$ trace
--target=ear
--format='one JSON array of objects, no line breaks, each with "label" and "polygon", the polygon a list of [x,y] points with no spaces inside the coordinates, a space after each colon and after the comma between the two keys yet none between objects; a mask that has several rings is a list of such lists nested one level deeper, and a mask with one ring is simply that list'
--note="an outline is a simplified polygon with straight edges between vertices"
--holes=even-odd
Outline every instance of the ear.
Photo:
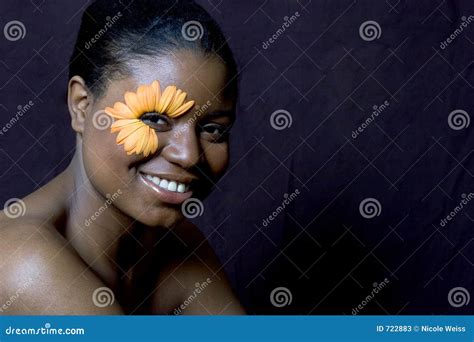
[{"label": "ear", "polygon": [[68,104],[69,110],[71,117],[71,125],[74,131],[81,134],[83,133],[85,120],[88,107],[92,104],[92,96],[87,87],[83,78],[79,76],[75,76],[70,79],[68,86]]}]

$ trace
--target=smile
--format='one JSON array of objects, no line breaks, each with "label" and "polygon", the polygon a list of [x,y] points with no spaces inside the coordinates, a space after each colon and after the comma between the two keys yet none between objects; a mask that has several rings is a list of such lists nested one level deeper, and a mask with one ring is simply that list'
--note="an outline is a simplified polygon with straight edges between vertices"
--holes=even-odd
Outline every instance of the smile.
[{"label": "smile", "polygon": [[[193,191],[190,190],[190,185],[191,181],[188,182],[183,179],[179,179],[179,177],[172,177],[176,179],[172,179],[160,177],[142,172],[140,172],[140,178],[143,183],[154,192],[154,194],[158,200],[165,203],[176,204],[180,204],[184,202],[188,198],[192,197]],[[171,178],[172,175],[168,176]]]},{"label": "smile", "polygon": [[173,192],[183,193],[188,191],[189,189],[189,184],[181,183],[163,178],[156,177],[151,175],[145,174],[145,177],[156,185],[163,189]]}]

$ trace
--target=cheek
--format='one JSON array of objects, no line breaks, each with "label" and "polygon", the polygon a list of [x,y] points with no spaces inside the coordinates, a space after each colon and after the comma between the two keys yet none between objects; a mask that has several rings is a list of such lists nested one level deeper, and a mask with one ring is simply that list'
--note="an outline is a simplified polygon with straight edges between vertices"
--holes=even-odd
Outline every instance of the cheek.
[{"label": "cheek", "polygon": [[121,145],[116,145],[116,137],[117,133],[111,133],[109,127],[100,127],[92,120],[88,120],[86,124],[83,136],[83,144],[82,144],[84,164],[87,176],[95,188],[102,194],[113,193],[127,185],[128,167],[131,161]]},{"label": "cheek", "polygon": [[205,157],[211,171],[214,177],[219,177],[226,171],[229,161],[229,148],[228,143],[223,143],[217,144],[207,142],[207,143],[203,144],[203,148],[205,152]]}]

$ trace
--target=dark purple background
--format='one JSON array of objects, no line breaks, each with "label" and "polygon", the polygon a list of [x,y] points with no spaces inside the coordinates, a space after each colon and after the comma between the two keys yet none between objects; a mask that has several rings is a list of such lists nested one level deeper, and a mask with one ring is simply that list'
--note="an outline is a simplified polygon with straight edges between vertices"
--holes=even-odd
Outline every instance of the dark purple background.
[{"label": "dark purple background", "polygon": [[[232,136],[232,163],[229,171],[205,204],[204,214],[197,221],[214,246],[249,313],[348,314],[372,291],[373,284],[388,279],[389,283],[360,313],[365,314],[455,314],[472,313],[473,301],[457,309],[448,303],[448,292],[454,287],[464,287],[473,295],[474,284],[473,203],[469,205],[443,228],[439,222],[461,201],[461,195],[474,192],[473,123],[465,129],[453,130],[448,124],[448,115],[457,108],[473,115],[474,78],[473,73],[474,21],[444,50],[439,46],[460,24],[462,16],[474,15],[474,3],[470,1],[401,1],[305,0],[213,1],[201,0],[203,4],[222,25],[236,54],[241,71],[241,99],[236,126]],[[65,102],[68,62],[82,12],[88,2],[84,0],[53,1],[3,0],[0,4],[0,29],[11,20],[21,20],[27,29],[25,39],[11,42],[0,35],[0,126],[5,125],[15,114],[17,106],[33,101],[36,105],[0,139],[0,201],[24,196],[47,182],[66,166],[73,152],[74,139]],[[370,114],[374,105],[381,105],[386,99],[391,105],[355,140],[350,135]],[[296,190],[301,192],[297,199],[266,228],[261,222],[280,205],[286,194]],[[270,301],[270,291],[279,286],[287,287],[292,293],[292,304],[281,308],[274,307]],[[291,127],[278,131],[270,125],[270,114],[279,109],[290,111],[293,121]],[[367,20],[375,20],[382,29],[381,38],[365,42],[359,34],[359,26]],[[368,220],[361,216],[358,205],[366,198],[377,198],[382,208],[380,215]],[[300,14],[298,20],[266,50],[261,45],[297,10]]]}]

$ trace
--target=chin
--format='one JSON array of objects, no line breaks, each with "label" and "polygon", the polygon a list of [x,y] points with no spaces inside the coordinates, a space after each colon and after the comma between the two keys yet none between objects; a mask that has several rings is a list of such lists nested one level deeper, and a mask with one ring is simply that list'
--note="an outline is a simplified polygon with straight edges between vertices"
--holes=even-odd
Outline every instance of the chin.
[{"label": "chin", "polygon": [[170,229],[178,223],[183,220],[184,217],[181,211],[180,207],[175,207],[161,206],[159,207],[154,207],[148,211],[137,215],[136,220],[145,225],[151,227],[160,227]]}]

